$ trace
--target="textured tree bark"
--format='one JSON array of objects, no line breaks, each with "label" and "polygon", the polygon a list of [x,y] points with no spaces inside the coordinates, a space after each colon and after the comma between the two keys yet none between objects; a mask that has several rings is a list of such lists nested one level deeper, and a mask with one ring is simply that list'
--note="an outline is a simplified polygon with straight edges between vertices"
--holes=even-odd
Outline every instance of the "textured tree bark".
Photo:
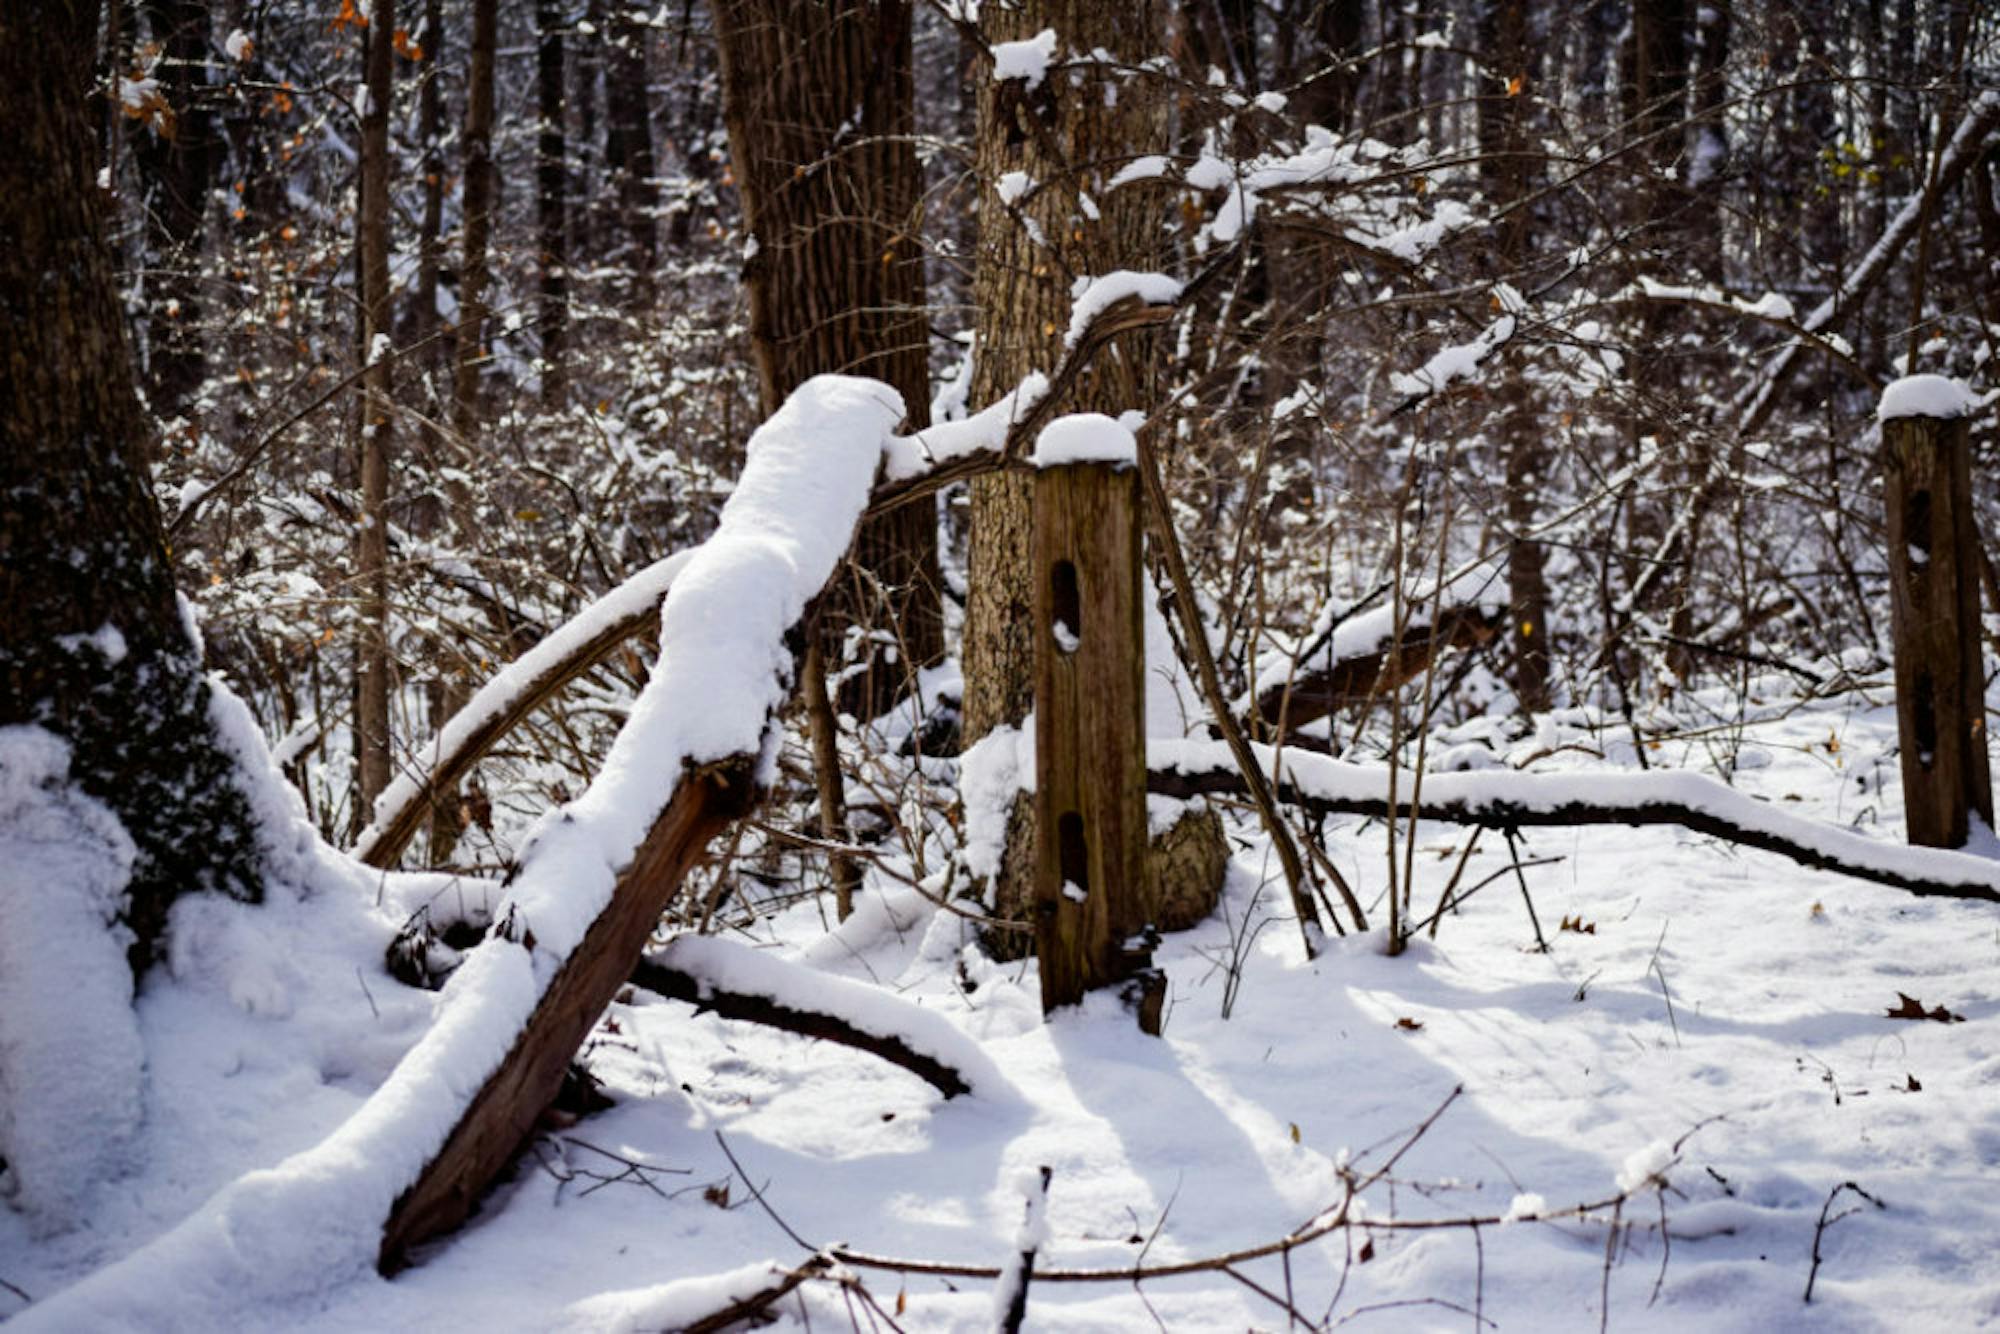
[{"label": "textured tree bark", "polygon": [[209,687],[175,591],[146,459],[147,424],[139,405],[100,209],[89,100],[99,6],[62,0],[16,0],[0,7],[0,123],[8,127],[8,150],[0,155],[0,408],[0,726],[41,725],[70,743],[72,780],[116,813],[137,847],[126,920],[137,937],[130,950],[135,969],[147,963],[176,896],[205,889],[253,900],[261,895],[261,870],[252,816],[209,718]]},{"label": "textured tree bark", "polygon": [[540,332],[542,400],[546,408],[560,407],[567,393],[565,349],[568,324],[567,147],[565,96],[565,51],[562,10],[558,0],[537,0],[537,98],[539,121],[537,140],[536,203],[538,234],[538,327]]},{"label": "textured tree bark", "polygon": [[[1101,187],[1131,156],[1155,148],[1164,131],[1163,103],[1142,86],[1123,88],[1108,106],[1106,76],[1094,70],[1077,82],[1051,75],[1031,91],[1022,80],[996,80],[984,61],[974,75],[981,101],[975,175],[979,185],[979,248],[973,301],[978,312],[971,402],[982,406],[1009,392],[1030,372],[1050,369],[1059,359],[1074,277],[1154,265],[1162,206],[1156,193],[1139,188],[1107,195]],[[1033,704],[1031,483],[1024,477],[995,473],[972,482],[972,533],[965,635],[965,735],[968,743],[1026,716]],[[1102,49],[1137,62],[1161,49],[1161,22],[1153,4],[1130,9],[1101,0],[1029,0],[1016,9],[983,8],[982,20],[989,43],[1025,39],[1052,27],[1065,53]],[[1122,351],[1109,348],[1063,409],[1111,414],[1149,406],[1153,379],[1142,335]],[[997,185],[1008,172],[1022,172],[1030,188],[1010,205],[998,197]],[[1080,200],[1087,193],[1095,206],[1093,218]]]},{"label": "textured tree bark", "polygon": [[[994,80],[984,59],[973,72],[980,96],[975,175],[979,190],[979,243],[973,301],[978,312],[971,402],[982,406],[1011,391],[1026,374],[1058,364],[1075,277],[1156,266],[1165,200],[1158,192],[1138,187],[1107,193],[1103,186],[1132,156],[1158,150],[1165,136],[1165,100],[1141,80],[1116,80],[1099,66],[1086,66],[1077,80],[1055,70],[1032,90],[1024,80]],[[1020,476],[998,472],[973,479],[969,587],[964,635],[964,734],[968,745],[1002,725],[1018,724],[1032,708],[1034,681],[1031,482]],[[1163,47],[1161,15],[1152,3],[1130,7],[1103,0],[1026,0],[1017,8],[984,7],[981,19],[989,42],[1020,40],[1052,27],[1064,54],[1105,50],[1136,64]],[[1139,333],[1101,352],[1061,409],[1117,413],[1151,406],[1155,381],[1151,335]],[[1020,921],[1028,912],[1037,853],[1032,803],[1017,802],[993,902],[995,915]],[[1009,172],[1022,172],[1029,189],[1009,204],[997,192]],[[1180,855],[1170,865],[1203,876],[1213,859]],[[1020,947],[1014,936],[990,933],[986,947],[1001,954]],[[1187,886],[1159,879],[1156,891],[1165,898],[1187,900]],[[1213,902],[1214,885],[1200,886],[1193,897]],[[1221,827],[1209,820],[1213,840],[1220,843]]]},{"label": "textured tree bark", "polygon": [[393,776],[389,711],[392,669],[389,630],[387,515],[390,452],[393,432],[392,363],[387,354],[395,319],[390,285],[389,128],[393,91],[395,0],[375,0],[366,34],[365,79],[367,102],[361,129],[359,208],[362,350],[369,367],[361,383],[364,398],[360,449],[361,523],[357,541],[356,572],[360,613],[356,653],[359,664],[355,737],[359,797],[353,818],[356,831],[365,826],[374,802]]},{"label": "textured tree bark", "polygon": [[1912,417],[1883,422],[1883,449],[1901,770],[1909,842],[1923,846],[1962,847],[1968,838],[1970,812],[1976,812],[1990,828],[1993,818],[1980,627],[1979,548],[1974,520],[1967,421]]},{"label": "textured tree bark", "polygon": [[[929,425],[928,328],[923,299],[923,256],[920,241],[922,175],[915,154],[910,12],[907,0],[835,0],[803,6],[779,0],[721,0],[716,19],[732,164],[755,251],[746,264],[750,332],[767,414],[814,373],[843,372],[875,376],[902,393],[911,430]],[[903,691],[911,671],[941,659],[943,639],[934,511],[927,505],[868,520],[856,537],[854,578],[830,620],[829,649],[838,649],[841,627],[856,625],[893,636],[895,653],[869,650],[868,666],[839,697],[843,708],[872,716]],[[829,651],[830,664],[838,669],[843,655]]]}]

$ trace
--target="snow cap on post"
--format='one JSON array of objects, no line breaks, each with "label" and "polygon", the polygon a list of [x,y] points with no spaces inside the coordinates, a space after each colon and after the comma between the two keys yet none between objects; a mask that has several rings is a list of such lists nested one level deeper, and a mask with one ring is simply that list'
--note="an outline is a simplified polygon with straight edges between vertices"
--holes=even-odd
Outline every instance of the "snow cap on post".
[{"label": "snow cap on post", "polygon": [[1039,469],[1083,463],[1108,463],[1120,468],[1135,467],[1137,462],[1137,443],[1133,432],[1119,421],[1100,413],[1062,415],[1040,431],[1031,461]]},{"label": "snow cap on post", "polygon": [[1983,403],[1982,397],[1974,393],[1964,381],[1935,374],[1921,374],[1901,378],[1888,385],[1882,393],[1876,416],[1879,421],[1911,417],[1951,419],[1972,415]]}]

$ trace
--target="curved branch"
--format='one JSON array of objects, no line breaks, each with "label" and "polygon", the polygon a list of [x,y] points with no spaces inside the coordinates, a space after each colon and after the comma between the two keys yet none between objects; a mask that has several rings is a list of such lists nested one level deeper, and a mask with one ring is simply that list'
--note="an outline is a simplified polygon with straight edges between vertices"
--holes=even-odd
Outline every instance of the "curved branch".
[{"label": "curved branch", "polygon": [[429,762],[404,770],[378,798],[370,825],[362,832],[351,855],[364,864],[379,869],[393,867],[431,811],[439,793],[453,790],[498,741],[570,682],[610,656],[620,646],[658,622],[658,607],[671,583],[693,554],[686,550],[653,563],[592,603],[487,682],[442,728],[428,748]]},{"label": "curved branch", "polygon": [[634,985],[728,1019],[749,1022],[867,1052],[904,1069],[933,1086],[947,1099],[974,1091],[973,1079],[997,1072],[963,1069],[945,1058],[953,1046],[964,1047],[971,1042],[939,1015],[917,1008],[884,991],[820,973],[714,937],[682,936],[643,956],[630,975]]}]

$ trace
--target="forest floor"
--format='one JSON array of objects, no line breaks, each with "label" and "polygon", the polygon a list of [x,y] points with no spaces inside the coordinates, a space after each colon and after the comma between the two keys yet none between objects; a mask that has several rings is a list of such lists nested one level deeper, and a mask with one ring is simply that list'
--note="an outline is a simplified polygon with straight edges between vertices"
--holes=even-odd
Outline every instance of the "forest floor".
[{"label": "forest floor", "polygon": [[[947,1017],[982,1046],[1014,1088],[952,1099],[875,1058],[635,996],[598,1028],[590,1063],[617,1105],[546,1136],[470,1227],[394,1280],[335,1274],[308,1299],[256,1313],[262,1327],[307,1330],[672,1329],[759,1282],[707,1279],[766,1259],[796,1265],[821,1244],[923,1260],[993,1265],[1015,1248],[1024,1174],[1051,1167],[1044,1267],[1160,1265],[1273,1242],[1323,1212],[1408,1144],[1347,1227],[1280,1258],[1148,1282],[1033,1284],[1028,1329],[1284,1329],[1288,1315],[1252,1282],[1311,1319],[1364,1328],[1569,1330],[1964,1329],[2000,1324],[2000,913],[1987,904],[1917,898],[1666,828],[1533,831],[1522,848],[1545,953],[1512,873],[1496,878],[1399,959],[1386,957],[1382,930],[1338,939],[1308,964],[1263,843],[1241,824],[1223,913],[1161,948],[1170,988],[1164,1038],[1145,1038],[1111,996],[1042,1023],[1033,964],[994,965],[968,946],[961,922],[904,888],[871,882],[856,917],[829,934],[811,903],[760,924],[753,942],[808,967],[877,985]],[[0,1210],[0,1317],[148,1243],[233,1178],[316,1141],[356,1107],[428,1021],[431,998],[376,979],[392,912],[325,897],[262,909],[223,909],[139,1002],[152,1076],[146,1135],[131,1174],[98,1190],[86,1228],[41,1240]],[[1749,793],[1889,841],[1901,837],[1893,714],[1853,698],[1752,707],[1749,719],[1648,753],[1652,763],[1718,772]],[[992,1282],[855,1269],[864,1290],[810,1282],[775,1308],[788,1329],[990,1329]],[[1630,769],[1633,749],[1560,721],[1513,745],[1519,755],[1559,745],[1535,770]],[[1383,828],[1333,823],[1329,849],[1367,903],[1386,883]],[[1416,831],[1417,914],[1430,913],[1468,831],[1424,823]],[[157,1291],[161,1329],[240,1326],[228,1293]],[[1506,841],[1489,834],[1467,864],[1465,886],[1509,866]],[[1624,1195],[1623,1204],[1557,1220],[1462,1225],[1466,1218],[1555,1213]],[[261,1237],[276,1264],[311,1265],[310,1224],[295,1243]],[[1903,993],[1964,1022],[1889,1018]],[[1435,1230],[1369,1227],[1437,1219]]]}]

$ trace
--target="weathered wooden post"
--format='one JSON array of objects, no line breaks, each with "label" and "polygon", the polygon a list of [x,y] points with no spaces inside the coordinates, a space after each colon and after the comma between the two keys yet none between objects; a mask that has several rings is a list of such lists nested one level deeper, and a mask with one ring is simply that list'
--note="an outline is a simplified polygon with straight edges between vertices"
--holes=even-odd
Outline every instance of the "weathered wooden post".
[{"label": "weathered wooden post", "polygon": [[1925,374],[1896,381],[1884,392],[1878,412],[1882,432],[1901,767],[1909,842],[1919,845],[1957,848],[1967,842],[1969,810],[1991,825],[1993,812],[1985,723],[1977,543],[1971,497],[1967,414],[1972,400],[1962,383]]},{"label": "weathered wooden post", "polygon": [[1079,1001],[1089,989],[1126,982],[1143,1030],[1158,1033],[1165,980],[1151,967],[1145,753],[1140,491],[1134,437],[1124,426],[1100,414],[1062,417],[1043,430],[1035,451],[1034,523],[1037,872],[1033,910],[1044,1012]]}]

